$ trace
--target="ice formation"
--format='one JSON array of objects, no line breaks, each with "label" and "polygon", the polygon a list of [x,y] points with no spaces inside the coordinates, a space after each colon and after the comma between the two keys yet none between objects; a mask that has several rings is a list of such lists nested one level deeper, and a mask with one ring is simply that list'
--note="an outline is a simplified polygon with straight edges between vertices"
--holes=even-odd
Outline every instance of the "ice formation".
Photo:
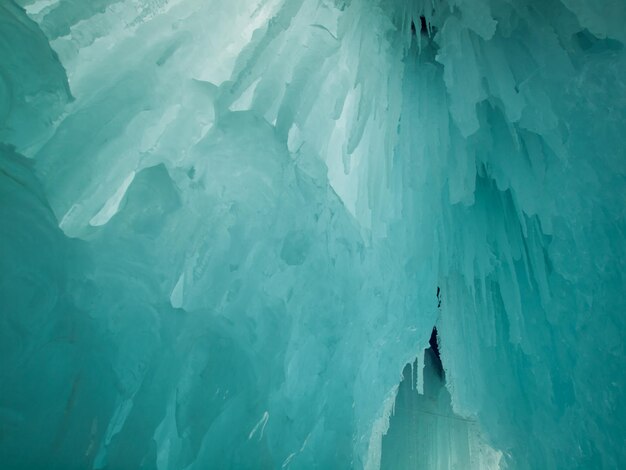
[{"label": "ice formation", "polygon": [[[575,469],[622,468],[626,465],[626,277],[626,1],[612,0],[2,0],[0,8],[0,467],[10,469],[370,469],[423,462],[431,468]],[[436,323],[446,383],[433,372],[432,353],[423,354]],[[403,367],[417,360],[416,367],[399,386]],[[413,454],[398,455],[411,442]]]},{"label": "ice formation", "polygon": [[420,355],[414,364],[405,367],[403,380],[400,385],[388,431],[383,437],[381,470],[454,468],[465,469],[489,469],[500,468],[502,453],[492,448],[481,433],[479,424],[475,420],[456,415],[452,409],[450,393],[445,386],[445,375],[438,348],[435,329],[430,341],[430,347],[424,351],[423,362]]}]

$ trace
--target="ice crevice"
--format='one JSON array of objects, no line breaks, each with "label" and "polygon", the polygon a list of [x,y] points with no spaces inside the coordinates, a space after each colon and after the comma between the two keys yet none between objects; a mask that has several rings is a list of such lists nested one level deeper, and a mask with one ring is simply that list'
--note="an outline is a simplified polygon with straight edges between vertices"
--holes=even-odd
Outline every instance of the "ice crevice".
[{"label": "ice crevice", "polygon": [[0,460],[7,468],[303,469],[450,468],[567,469],[620,468],[626,465],[625,351],[626,193],[626,3],[620,0],[240,0],[234,3],[215,0],[6,0],[0,7]]}]

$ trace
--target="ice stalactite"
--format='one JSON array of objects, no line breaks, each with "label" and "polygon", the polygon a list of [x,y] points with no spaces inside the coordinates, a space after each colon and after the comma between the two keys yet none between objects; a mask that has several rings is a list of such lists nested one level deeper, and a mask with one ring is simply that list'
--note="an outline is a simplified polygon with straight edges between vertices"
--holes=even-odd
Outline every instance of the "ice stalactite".
[{"label": "ice stalactite", "polygon": [[[618,468],[624,465],[626,354],[621,334],[625,326],[626,208],[626,59],[624,30],[626,6],[621,0],[471,0],[96,0],[6,0],[0,7],[0,217],[1,280],[0,455],[9,468],[177,469],[232,468],[373,468],[390,464],[384,449],[398,448],[407,436],[394,430],[394,420],[415,419],[418,435],[427,427],[461,436],[426,450],[417,445],[416,452],[441,469],[477,453],[501,468]],[[425,349],[436,323],[446,384],[436,381],[426,357],[420,385],[436,384],[432,411],[458,418],[456,427],[410,414],[419,393],[399,383],[403,367]]]}]

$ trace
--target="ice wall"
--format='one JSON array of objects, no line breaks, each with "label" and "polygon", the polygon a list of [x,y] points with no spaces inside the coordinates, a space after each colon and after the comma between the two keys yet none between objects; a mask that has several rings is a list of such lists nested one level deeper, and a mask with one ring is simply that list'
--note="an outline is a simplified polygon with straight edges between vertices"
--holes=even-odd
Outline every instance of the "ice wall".
[{"label": "ice wall", "polygon": [[[8,468],[377,468],[402,369],[425,348],[434,323],[439,327],[450,412],[477,425],[477,452],[498,452],[502,468],[618,468],[626,462],[624,312],[626,165],[625,5],[621,0],[563,1],[238,0],[229,3],[215,0],[8,0],[0,5],[1,279],[0,455]],[[439,469],[455,451],[431,453]]]}]

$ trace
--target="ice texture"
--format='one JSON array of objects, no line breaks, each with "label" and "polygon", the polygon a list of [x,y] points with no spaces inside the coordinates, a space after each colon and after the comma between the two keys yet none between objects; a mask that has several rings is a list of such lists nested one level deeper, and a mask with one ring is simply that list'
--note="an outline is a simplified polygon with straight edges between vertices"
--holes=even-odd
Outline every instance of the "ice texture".
[{"label": "ice texture", "polygon": [[[574,469],[619,468],[626,466],[626,278],[626,1],[608,0],[2,0],[0,11],[0,467],[10,469],[377,469],[420,464],[432,468]],[[435,373],[425,348],[436,323],[445,381]],[[403,368],[417,360],[414,370],[401,382]]]}]

